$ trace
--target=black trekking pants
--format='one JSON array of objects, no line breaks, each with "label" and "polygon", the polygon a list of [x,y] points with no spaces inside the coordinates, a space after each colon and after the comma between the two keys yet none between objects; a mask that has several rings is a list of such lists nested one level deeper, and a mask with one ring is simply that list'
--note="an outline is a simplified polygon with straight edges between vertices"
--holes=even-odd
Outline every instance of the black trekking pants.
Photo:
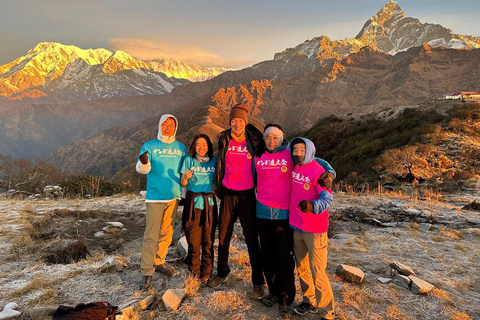
[{"label": "black trekking pants", "polygon": [[257,223],[259,231],[260,241],[264,267],[265,276],[268,286],[270,294],[278,295],[281,304],[291,305],[295,298],[295,289],[294,276],[295,262],[293,256],[293,231],[290,226],[288,220],[274,220],[257,218]]},{"label": "black trekking pants", "polygon": [[255,193],[253,189],[242,191],[226,190],[221,200],[219,219],[219,240],[218,253],[217,276],[224,277],[228,275],[230,271],[228,264],[229,248],[233,232],[235,222],[239,219],[242,227],[252,270],[252,281],[253,285],[263,285],[265,282],[263,272],[263,266],[260,248],[256,217],[256,202]]}]

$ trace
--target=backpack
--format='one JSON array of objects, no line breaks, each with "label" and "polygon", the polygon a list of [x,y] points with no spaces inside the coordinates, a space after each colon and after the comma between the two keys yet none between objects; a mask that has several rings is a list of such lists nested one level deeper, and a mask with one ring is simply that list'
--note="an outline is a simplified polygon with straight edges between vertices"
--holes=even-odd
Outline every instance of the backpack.
[{"label": "backpack", "polygon": [[118,310],[118,306],[114,306],[107,302],[93,302],[88,304],[80,303],[74,307],[64,306],[60,305],[52,316],[52,320],[104,320],[106,319],[111,320],[115,320],[115,314],[122,314]]}]

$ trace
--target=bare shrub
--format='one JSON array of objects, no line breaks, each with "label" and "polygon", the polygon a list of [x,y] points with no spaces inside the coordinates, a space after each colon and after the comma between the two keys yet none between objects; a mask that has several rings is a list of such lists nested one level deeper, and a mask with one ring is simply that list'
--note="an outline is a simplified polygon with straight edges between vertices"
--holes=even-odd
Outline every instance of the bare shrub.
[{"label": "bare shrub", "polygon": [[187,297],[191,297],[196,295],[201,286],[201,281],[197,278],[190,274],[188,274],[185,280],[185,292]]}]

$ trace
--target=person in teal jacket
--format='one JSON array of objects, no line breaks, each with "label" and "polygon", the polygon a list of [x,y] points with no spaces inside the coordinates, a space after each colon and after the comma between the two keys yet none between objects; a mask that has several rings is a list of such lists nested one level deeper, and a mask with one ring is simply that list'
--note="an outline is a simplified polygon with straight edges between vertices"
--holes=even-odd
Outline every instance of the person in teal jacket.
[{"label": "person in teal jacket", "polygon": [[169,245],[171,244],[178,206],[178,202],[181,197],[180,172],[182,163],[187,153],[185,145],[175,140],[178,124],[177,118],[170,114],[163,114],[159,122],[158,138],[147,142],[142,146],[136,168],[137,172],[147,175],[146,206],[146,227],[142,247],[141,271],[142,275],[140,289],[145,290],[151,287],[152,276],[156,270],[170,277],[175,271],[173,267],[166,265],[165,260]]},{"label": "person in teal jacket", "polygon": [[190,155],[185,158],[181,171],[181,185],[187,187],[187,192],[185,198],[185,203],[182,216],[182,225],[188,244],[188,252],[187,259],[188,269],[193,276],[205,283],[211,276],[213,264],[214,251],[213,253],[214,236],[218,219],[218,214],[216,198],[213,192],[213,186],[216,168],[217,158],[213,156],[213,148],[210,138],[205,134],[199,134],[194,137],[189,150]]}]

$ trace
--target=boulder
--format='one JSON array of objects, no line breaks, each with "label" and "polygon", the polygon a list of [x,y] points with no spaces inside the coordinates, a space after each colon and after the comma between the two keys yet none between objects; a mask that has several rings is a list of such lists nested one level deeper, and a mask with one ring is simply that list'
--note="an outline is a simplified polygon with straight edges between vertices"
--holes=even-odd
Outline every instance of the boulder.
[{"label": "boulder", "polygon": [[123,271],[123,266],[118,260],[113,258],[108,258],[103,265],[99,268],[101,273],[119,272]]},{"label": "boulder", "polygon": [[50,318],[54,314],[57,309],[57,307],[42,307],[38,308],[34,308],[26,310],[22,315],[22,319],[36,319],[41,318],[45,319]]},{"label": "boulder", "polygon": [[171,311],[176,311],[178,308],[181,302],[185,296],[185,289],[168,289],[164,294],[162,297],[162,301],[164,305],[166,310]]},{"label": "boulder", "polygon": [[397,285],[406,289],[410,289],[410,283],[411,281],[409,277],[400,274],[394,279],[394,283]]},{"label": "boulder", "polygon": [[391,263],[390,264],[391,267],[399,272],[399,274],[406,275],[406,276],[415,275],[415,272],[408,266],[396,261],[395,261]]},{"label": "boulder", "polygon": [[347,281],[358,283],[362,282],[364,278],[364,273],[361,269],[343,264],[341,264],[337,267],[336,272],[336,274],[343,279]]},{"label": "boulder", "polygon": [[383,284],[384,284],[388,283],[392,281],[392,279],[390,278],[389,278],[380,277],[376,279]]},{"label": "boulder", "polygon": [[109,226],[112,227],[121,229],[125,227],[124,226],[121,222],[106,222],[108,228]]},{"label": "boulder", "polygon": [[113,234],[121,231],[123,229],[119,228],[110,226],[107,226],[102,229],[103,232]]},{"label": "boulder", "polygon": [[410,276],[411,284],[410,291],[415,294],[425,294],[431,291],[435,288],[435,286],[415,276]]},{"label": "boulder", "polygon": [[177,251],[179,255],[181,258],[185,258],[187,256],[188,252],[188,244],[184,235],[183,237],[181,237],[177,243]]},{"label": "boulder", "polygon": [[123,228],[123,224],[119,222],[107,222],[107,226],[102,229],[102,231],[95,232],[94,236],[97,240],[97,242],[104,251],[109,252],[116,250],[121,248],[125,240],[120,236],[128,230]]},{"label": "boulder", "polygon": [[43,191],[44,197],[48,198],[49,199],[58,199],[63,197],[63,191],[61,187],[59,186],[55,186],[49,185],[45,187],[44,187]]},{"label": "boulder", "polygon": [[174,242],[178,240],[182,237],[182,231],[181,233],[182,228],[182,224],[180,223],[179,223],[175,226],[174,231],[174,232],[172,236],[172,242]]},{"label": "boulder", "polygon": [[11,319],[15,319],[21,315],[23,313],[17,310],[19,305],[18,304],[13,302],[9,302],[0,313],[0,319],[3,320]]}]

